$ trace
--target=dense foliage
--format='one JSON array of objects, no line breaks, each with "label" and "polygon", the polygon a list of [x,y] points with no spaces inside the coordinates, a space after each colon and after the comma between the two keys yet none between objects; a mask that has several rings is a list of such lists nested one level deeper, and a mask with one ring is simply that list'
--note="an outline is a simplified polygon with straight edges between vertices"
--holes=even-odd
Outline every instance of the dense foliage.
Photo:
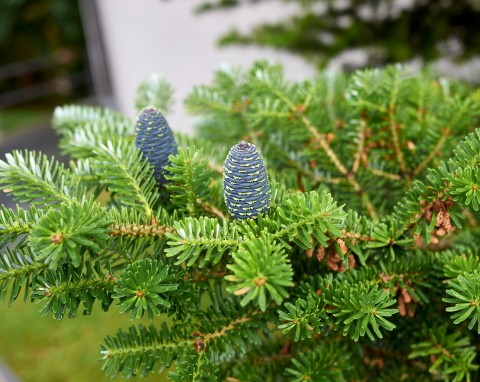
[{"label": "dense foliage", "polygon": [[[145,147],[150,138],[140,131],[145,127],[158,139],[168,126],[157,109],[169,109],[171,86],[157,77],[141,85],[136,104],[141,116],[139,124],[111,110],[84,106],[57,107],[52,125],[61,136],[61,149],[73,158],[67,168],[40,153],[15,151],[0,162],[0,187],[24,205],[14,209],[0,208],[0,297],[14,303],[22,291],[24,300],[38,302],[43,315],[75,317],[79,311],[88,314],[99,305],[110,314],[126,313],[134,320],[146,316],[152,325],[135,325],[106,336],[101,349],[106,375],[129,377],[167,370],[172,381],[368,381],[478,380],[480,333],[480,261],[478,256],[480,193],[480,130],[476,130],[480,108],[480,93],[464,85],[397,67],[359,71],[351,75],[323,73],[314,80],[295,83],[285,81],[281,68],[261,61],[245,72],[227,67],[217,72],[211,85],[197,86],[185,101],[188,108],[198,116],[199,125],[197,137],[174,134],[178,146],[158,180],[148,157],[160,154]],[[252,197],[265,198],[265,167],[270,185],[270,207],[265,213]],[[231,209],[254,204],[257,215],[252,219]],[[230,180],[261,181],[251,190]],[[142,143],[138,149],[134,142],[140,133]],[[249,149],[253,157],[238,152]]]}]

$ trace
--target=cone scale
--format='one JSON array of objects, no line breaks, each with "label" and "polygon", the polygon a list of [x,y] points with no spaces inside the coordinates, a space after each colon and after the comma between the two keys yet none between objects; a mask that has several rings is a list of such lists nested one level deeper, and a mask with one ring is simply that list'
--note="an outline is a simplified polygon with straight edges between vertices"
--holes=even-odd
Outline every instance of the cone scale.
[{"label": "cone scale", "polygon": [[224,168],[224,192],[226,205],[233,218],[240,219],[255,218],[258,214],[267,212],[270,206],[270,188],[266,171],[261,155],[253,144],[242,141],[232,147],[225,161]]},{"label": "cone scale", "polygon": [[135,130],[135,145],[143,154],[148,160],[151,165],[154,169],[154,175],[158,184],[162,185],[166,183],[164,167],[169,163],[168,159],[169,155],[176,155],[178,150],[177,144],[174,138],[173,133],[166,119],[160,111],[152,107],[147,107],[141,111],[138,117]]}]

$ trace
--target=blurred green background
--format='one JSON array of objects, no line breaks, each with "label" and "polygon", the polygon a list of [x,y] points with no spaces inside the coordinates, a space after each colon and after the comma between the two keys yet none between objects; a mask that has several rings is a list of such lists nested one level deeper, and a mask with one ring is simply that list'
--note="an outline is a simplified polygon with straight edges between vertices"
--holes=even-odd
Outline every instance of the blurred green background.
[{"label": "blurred green background", "polygon": [[[80,315],[73,319],[54,320],[51,316],[42,318],[38,312],[39,306],[35,304],[27,304],[18,300],[11,309],[5,301],[0,306],[0,357],[11,371],[15,373],[19,380],[29,382],[65,382],[112,381],[101,371],[100,352],[100,345],[107,334],[114,335],[119,327],[126,328],[132,324],[127,315],[116,314],[114,306],[107,315],[99,308],[94,310],[90,316],[84,316]],[[152,373],[148,378],[141,378],[142,381],[163,381],[167,379]],[[149,325],[149,321],[145,320],[145,325]]]},{"label": "blurred green background", "polygon": [[[235,44],[255,44],[293,52],[315,62],[320,67],[325,67],[330,61],[347,50],[361,49],[367,56],[361,66],[377,66],[417,59],[424,63],[439,59],[450,59],[457,62],[480,57],[480,0],[440,0],[436,1],[420,0],[275,0],[286,5],[296,4],[297,9],[279,21],[262,23],[254,26],[246,32],[232,29],[219,38],[219,44],[223,46]],[[206,0],[195,9],[198,13],[229,10],[241,6],[249,6],[254,8],[255,4],[274,0]],[[346,62],[343,69],[350,70],[358,68],[358,64]]]},{"label": "blurred green background", "polygon": [[25,127],[48,123],[53,106],[88,96],[92,91],[83,30],[77,1],[51,0],[1,0],[0,5],[0,131],[5,133]]}]

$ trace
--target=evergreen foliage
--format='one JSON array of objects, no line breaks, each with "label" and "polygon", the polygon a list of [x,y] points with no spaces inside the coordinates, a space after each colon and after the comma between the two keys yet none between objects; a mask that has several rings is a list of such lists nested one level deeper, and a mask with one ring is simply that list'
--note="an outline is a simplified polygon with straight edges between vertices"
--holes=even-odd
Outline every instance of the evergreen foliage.
[{"label": "evergreen foliage", "polygon": [[[85,315],[100,306],[110,314],[127,313],[133,321],[145,316],[151,326],[136,324],[106,336],[101,351],[106,375],[129,377],[164,371],[172,381],[362,381],[431,380],[478,381],[480,330],[479,190],[480,130],[476,130],[480,108],[479,93],[462,84],[397,67],[363,70],[350,75],[321,73],[316,79],[294,83],[285,80],[281,68],[259,61],[246,72],[226,67],[216,73],[212,84],[195,87],[185,102],[200,122],[197,136],[167,135],[168,144],[154,147],[162,161],[152,161],[148,153],[135,147],[136,122],[107,109],[66,105],[56,109],[52,124],[61,136],[61,149],[73,158],[67,168],[39,153],[16,151],[0,161],[0,188],[22,203],[14,209],[0,207],[0,299],[13,304],[23,290],[25,301],[39,301],[41,314],[56,318],[75,317],[80,307]],[[260,208],[252,219],[231,210],[228,176],[235,176],[237,193]],[[168,85],[142,83],[136,105],[172,103],[155,93]],[[253,148],[252,156],[232,156],[231,147]],[[148,111],[167,126],[166,118],[152,107]],[[251,179],[266,181],[249,189]]]},{"label": "evergreen foliage", "polygon": [[[367,56],[366,65],[382,65],[421,58],[425,63],[440,58],[462,60],[460,59],[478,58],[480,33],[477,26],[480,15],[480,2],[476,0],[434,1],[413,0],[407,1],[383,0],[347,0],[343,1],[327,0],[276,0],[285,7],[280,18],[257,23],[248,30],[240,30],[234,27],[229,31],[223,34],[219,40],[221,46],[236,44],[243,45],[252,44],[266,46],[299,54],[322,65],[350,49],[360,50]],[[198,13],[249,6],[253,8],[260,3],[272,0],[205,0],[195,7]],[[355,65],[365,65],[344,60],[345,69],[353,69]],[[476,79],[472,77],[473,82],[478,83]]]}]

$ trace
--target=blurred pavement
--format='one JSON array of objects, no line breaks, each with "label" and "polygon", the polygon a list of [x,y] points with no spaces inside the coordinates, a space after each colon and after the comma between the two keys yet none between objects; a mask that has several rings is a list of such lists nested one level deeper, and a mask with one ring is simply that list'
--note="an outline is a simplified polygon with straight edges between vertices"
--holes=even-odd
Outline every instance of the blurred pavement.
[{"label": "blurred pavement", "polygon": [[0,360],[0,382],[18,382],[18,379],[15,378],[11,372],[7,369],[6,368]]}]

